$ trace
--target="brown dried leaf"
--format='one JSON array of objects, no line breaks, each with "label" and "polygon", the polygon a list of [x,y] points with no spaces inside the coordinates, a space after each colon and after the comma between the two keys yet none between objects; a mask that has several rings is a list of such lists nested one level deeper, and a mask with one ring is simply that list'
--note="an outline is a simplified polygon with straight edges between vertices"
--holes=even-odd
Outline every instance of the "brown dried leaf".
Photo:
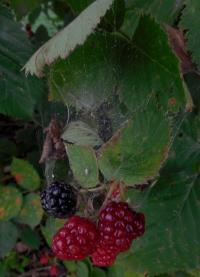
[{"label": "brown dried leaf", "polygon": [[46,135],[45,142],[44,140],[43,148],[40,160],[39,159],[39,163],[43,163],[44,162],[51,159],[63,159],[66,155],[66,153],[64,145],[62,140],[61,137],[60,127],[57,121],[53,118],[50,122],[48,127],[45,129]]}]

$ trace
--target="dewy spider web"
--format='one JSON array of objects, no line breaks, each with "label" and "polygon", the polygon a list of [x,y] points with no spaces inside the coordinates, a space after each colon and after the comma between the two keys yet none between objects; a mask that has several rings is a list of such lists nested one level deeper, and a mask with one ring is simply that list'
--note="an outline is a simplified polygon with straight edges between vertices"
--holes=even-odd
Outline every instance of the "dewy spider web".
[{"label": "dewy spider web", "polygon": [[[118,60],[113,62],[112,58],[108,54],[107,49],[99,49],[100,53],[98,58],[98,45],[95,47],[95,39],[99,36],[93,35],[89,40],[89,45],[96,48],[94,52],[88,50],[87,45],[75,50],[67,60],[60,61],[51,67],[49,76],[50,92],[51,96],[53,95],[54,100],[60,100],[65,104],[67,117],[66,123],[67,123],[75,119],[71,115],[71,108],[75,109],[77,113],[76,119],[82,120],[98,130],[100,123],[106,124],[106,117],[108,117],[112,126],[112,133],[118,130],[120,126],[127,120],[126,111],[124,115],[120,112],[121,104],[118,98],[118,92],[119,80],[116,78],[118,67],[116,67]],[[136,113],[146,109],[148,103],[154,96],[149,94],[144,101],[138,105],[134,111]],[[46,170],[46,175],[50,176],[54,165],[50,163],[47,172]],[[105,38],[106,47],[110,48],[110,39]],[[113,135],[111,134],[102,140],[105,142]],[[98,115],[101,114],[101,123],[98,122]],[[120,169],[120,165],[114,174],[115,175]],[[171,145],[174,138],[171,137]],[[45,116],[43,116],[43,122],[45,121]],[[141,160],[140,163],[144,162],[146,160]],[[134,116],[132,111],[131,117]],[[53,109],[57,112],[56,108]],[[48,125],[43,123],[44,126]],[[139,141],[142,138],[138,138]],[[122,57],[117,57],[118,59]],[[57,97],[55,94],[56,91]]]}]

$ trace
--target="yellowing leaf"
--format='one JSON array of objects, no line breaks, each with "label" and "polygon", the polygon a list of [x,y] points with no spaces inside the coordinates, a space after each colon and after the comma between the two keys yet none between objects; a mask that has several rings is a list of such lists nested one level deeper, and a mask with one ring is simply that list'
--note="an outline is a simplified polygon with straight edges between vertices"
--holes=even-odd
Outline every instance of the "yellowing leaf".
[{"label": "yellowing leaf", "polygon": [[30,163],[22,159],[20,159],[14,158],[12,163],[11,166],[11,170],[12,174],[15,178],[18,184],[22,187],[31,191],[37,189],[40,185],[40,178],[37,172]]},{"label": "yellowing leaf", "polygon": [[9,187],[4,186],[0,187],[0,220],[8,220],[16,216],[19,212],[21,208],[22,202],[22,196],[20,192],[14,187]]},{"label": "yellowing leaf", "polygon": [[40,203],[40,198],[38,194],[34,193],[30,193],[24,197],[24,202],[21,210],[17,218],[17,220],[21,223],[29,225],[32,229],[33,228],[39,224],[42,218],[43,214],[43,210]]}]

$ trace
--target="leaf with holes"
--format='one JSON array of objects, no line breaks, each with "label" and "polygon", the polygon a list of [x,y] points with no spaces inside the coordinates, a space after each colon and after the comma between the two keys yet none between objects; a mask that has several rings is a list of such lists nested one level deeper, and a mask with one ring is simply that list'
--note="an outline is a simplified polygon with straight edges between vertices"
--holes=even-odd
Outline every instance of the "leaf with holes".
[{"label": "leaf with holes", "polygon": [[162,110],[158,109],[154,101],[148,103],[146,110],[138,112],[129,122],[104,145],[100,149],[98,153],[98,161],[101,171],[107,180],[114,178],[120,181],[123,181],[127,184],[131,185],[144,183],[151,179],[157,175],[161,166],[167,157],[168,156],[170,137],[170,130],[169,123]]},{"label": "leaf with holes", "polygon": [[113,0],[97,0],[89,6],[76,18],[67,26],[53,37],[40,48],[35,53],[26,64],[24,67],[26,74],[30,73],[31,75],[35,74],[39,77],[42,76],[42,72],[43,68],[46,64],[49,65],[59,58],[64,59],[79,45],[83,44],[87,38],[93,31],[100,22],[101,17],[103,17],[113,2]]},{"label": "leaf with holes", "polygon": [[185,105],[185,91],[181,75],[179,69],[179,62],[177,58],[170,47],[169,47],[167,35],[154,20],[147,16],[143,16],[140,20],[139,25],[133,37],[133,47],[129,48],[124,57],[124,62],[121,67],[122,73],[120,84],[120,91],[121,99],[127,106],[132,113],[145,105],[146,105],[151,97],[156,97],[162,107],[166,110],[170,110],[176,112]]},{"label": "leaf with holes", "polygon": [[1,28],[0,33],[0,102],[0,113],[11,116],[24,119],[30,119],[34,111],[35,106],[41,99],[43,92],[42,82],[33,77],[27,78],[24,75],[20,70],[23,65],[33,52],[33,47],[25,33],[21,29],[20,24],[14,21],[13,16],[9,10],[0,4],[0,24]]},{"label": "leaf with holes", "polygon": [[94,150],[92,148],[83,146],[75,145],[67,145],[66,143],[66,149],[69,160],[70,166],[74,175],[74,178],[78,181],[80,185],[87,188],[94,187],[98,184],[99,181],[98,176],[99,178],[98,167],[97,162]]},{"label": "leaf with holes", "polygon": [[0,222],[0,257],[2,258],[6,256],[14,247],[16,243],[18,235],[18,231],[15,225],[12,223],[8,221],[7,222],[1,221]]},{"label": "leaf with holes", "polygon": [[19,214],[16,219],[17,219],[18,222],[29,225],[32,229],[39,224],[42,218],[43,214],[43,210],[41,206],[40,199],[39,195],[35,193],[30,193],[24,197],[23,205],[21,210]]},{"label": "leaf with holes", "polygon": [[37,189],[40,185],[40,178],[38,174],[31,164],[27,161],[21,159],[13,158],[13,160],[11,166],[11,172],[12,174],[15,178],[17,182],[21,187],[30,191]]},{"label": "leaf with holes", "polygon": [[18,191],[15,187],[7,186],[1,186],[0,189],[0,220],[8,220],[16,216],[19,212],[21,208],[22,202],[22,196],[19,190]]},{"label": "leaf with holes", "polygon": [[81,121],[73,121],[75,122],[70,122],[66,127],[62,135],[62,139],[68,142],[83,146],[92,146],[92,147],[101,145],[103,143],[101,139],[99,137],[95,129],[94,131],[90,126],[85,123]]}]

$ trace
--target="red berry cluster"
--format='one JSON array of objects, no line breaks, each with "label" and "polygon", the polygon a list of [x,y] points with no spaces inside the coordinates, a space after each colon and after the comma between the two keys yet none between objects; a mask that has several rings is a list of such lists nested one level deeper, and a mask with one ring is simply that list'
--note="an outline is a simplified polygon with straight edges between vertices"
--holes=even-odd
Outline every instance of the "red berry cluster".
[{"label": "red berry cluster", "polygon": [[113,264],[118,254],[121,252],[127,251],[131,246],[133,240],[144,234],[145,223],[144,214],[134,212],[126,202],[109,202],[105,208],[101,210],[98,220],[97,228],[93,223],[86,219],[78,216],[74,216],[70,218],[63,228],[60,229],[54,237],[52,247],[54,254],[59,258],[63,260],[81,260],[88,256],[91,256],[93,264],[99,266],[109,266]]},{"label": "red berry cluster", "polygon": [[127,251],[131,246],[132,240],[140,236],[144,233],[144,229],[145,223],[143,214],[134,212],[127,203],[123,202],[115,203],[117,202],[110,202],[100,213],[98,223],[99,239],[96,247],[96,251],[92,255],[92,260],[94,265],[102,266],[104,265],[108,266],[113,264],[115,260],[117,255],[121,252]]},{"label": "red berry cluster", "polygon": [[72,216],[64,226],[64,227],[59,230],[53,239],[52,249],[57,257],[63,260],[81,260],[88,256],[95,251],[95,246],[98,239],[98,233],[96,227],[93,223],[86,219],[79,216]]}]

